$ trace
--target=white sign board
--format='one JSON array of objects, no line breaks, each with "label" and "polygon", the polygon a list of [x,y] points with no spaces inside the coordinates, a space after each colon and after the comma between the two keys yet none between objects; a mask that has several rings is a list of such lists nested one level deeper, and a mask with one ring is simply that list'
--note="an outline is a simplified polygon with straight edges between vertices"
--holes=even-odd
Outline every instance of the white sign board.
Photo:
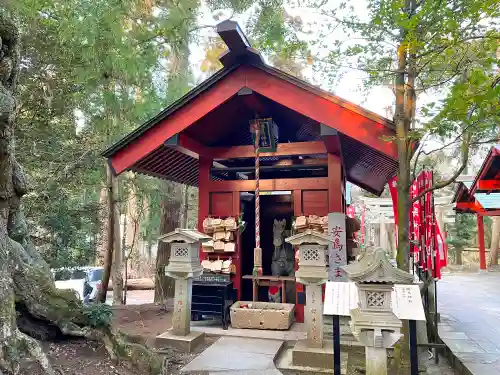
[{"label": "white sign board", "polygon": [[328,233],[333,242],[329,245],[328,252],[329,261],[328,276],[328,281],[346,281],[346,277],[340,267],[347,264],[346,237],[346,218],[344,213],[328,213]]},{"label": "white sign board", "polygon": [[[358,292],[356,284],[352,282],[327,282],[325,290],[324,315],[329,315],[350,316],[350,310],[354,309],[358,307]],[[395,285],[392,294],[392,308],[395,315],[401,320],[414,320],[425,321],[426,319],[421,298],[419,285]]]}]

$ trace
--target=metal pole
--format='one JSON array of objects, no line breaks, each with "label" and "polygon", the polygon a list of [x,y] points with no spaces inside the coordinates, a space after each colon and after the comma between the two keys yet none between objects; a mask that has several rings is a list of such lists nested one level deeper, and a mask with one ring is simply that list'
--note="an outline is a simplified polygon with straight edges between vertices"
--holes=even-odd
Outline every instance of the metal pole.
[{"label": "metal pole", "polygon": [[[437,280],[435,280],[434,283],[434,295],[435,303],[434,301],[435,307],[435,312],[434,319],[435,329],[437,333],[438,331],[438,325],[439,321],[438,312],[438,306],[437,285]],[[439,355],[438,348],[435,348],[434,351],[435,363],[439,365]],[[438,343],[439,341],[439,337],[436,337],[434,342]]]},{"label": "metal pole", "polygon": [[333,315],[333,335],[334,357],[334,375],[341,375],[341,368],[340,345],[340,320],[338,315]]},{"label": "metal pole", "polygon": [[418,366],[418,359],[417,336],[417,328],[415,320],[409,320],[409,331],[410,357],[411,375],[418,375],[419,371]]},{"label": "metal pole", "polygon": [[[435,208],[434,194],[435,193],[431,192],[431,222],[433,234],[433,237],[431,242],[433,254],[433,261],[434,269],[432,273],[434,280],[434,319],[435,331],[438,332],[438,321],[437,288],[437,267],[441,267],[437,263],[437,251],[439,251],[437,243],[436,225]],[[434,347],[434,356],[435,364],[439,364],[439,356],[438,349]],[[434,178],[433,171],[431,171],[431,186],[435,185],[434,184]],[[434,338],[435,343],[439,343],[439,336]]]}]

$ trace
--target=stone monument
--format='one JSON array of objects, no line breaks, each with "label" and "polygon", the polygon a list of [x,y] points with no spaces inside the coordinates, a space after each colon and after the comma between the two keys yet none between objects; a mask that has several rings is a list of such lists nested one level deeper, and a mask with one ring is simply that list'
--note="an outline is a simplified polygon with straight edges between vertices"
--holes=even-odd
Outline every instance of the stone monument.
[{"label": "stone monument", "polygon": [[172,345],[189,352],[204,338],[202,333],[190,331],[191,313],[192,279],[203,273],[199,256],[199,249],[200,243],[211,239],[211,237],[192,229],[181,229],[177,228],[172,232],[161,236],[158,240],[172,244],[169,262],[165,270],[165,274],[175,279],[175,292],[173,312],[172,326],[171,330],[157,337],[157,342]]},{"label": "stone monument", "polygon": [[299,247],[299,254],[298,269],[295,273],[296,281],[305,285],[306,291],[305,318],[305,323],[307,331],[307,338],[305,342],[298,342],[293,350],[292,360],[294,365],[305,366],[331,368],[333,365],[333,350],[325,349],[323,339],[323,314],[322,285],[328,281],[327,260],[326,254],[331,240],[329,236],[312,230],[307,230],[288,238],[284,241]]},{"label": "stone monument", "polygon": [[394,284],[411,284],[413,280],[413,275],[394,267],[390,262],[384,249],[378,248],[374,252],[366,253],[358,262],[342,267],[348,278],[357,284],[359,299],[358,307],[351,311],[351,329],[355,337],[365,346],[366,364],[366,375],[387,375],[387,348],[392,347],[401,337],[400,330],[403,325],[393,312],[391,305],[391,296]]}]

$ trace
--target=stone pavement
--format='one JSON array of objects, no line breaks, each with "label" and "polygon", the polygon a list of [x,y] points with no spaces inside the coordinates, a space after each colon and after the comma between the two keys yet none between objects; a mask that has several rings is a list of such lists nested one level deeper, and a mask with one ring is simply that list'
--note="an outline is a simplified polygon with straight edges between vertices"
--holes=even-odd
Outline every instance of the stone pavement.
[{"label": "stone pavement", "polygon": [[228,375],[255,375],[259,374],[266,375],[279,375],[282,373],[274,366],[274,360],[284,343],[283,341],[273,340],[243,338],[226,336],[220,338],[183,368],[181,369],[181,373],[186,374],[197,374],[201,373],[205,374]]},{"label": "stone pavement", "polygon": [[271,330],[249,329],[244,329],[234,328],[230,326],[225,330],[221,327],[220,320],[204,320],[202,321],[191,321],[191,331],[203,332],[208,335],[219,336],[229,336],[249,338],[264,339],[284,341],[294,341],[306,339],[305,323],[293,323],[289,330]]},{"label": "stone pavement", "polygon": [[442,280],[438,282],[438,304],[441,315],[441,323],[439,327],[440,336],[443,341],[467,370],[464,374],[481,375],[500,375],[500,273],[492,272],[483,272],[476,274],[454,274],[444,275]]}]

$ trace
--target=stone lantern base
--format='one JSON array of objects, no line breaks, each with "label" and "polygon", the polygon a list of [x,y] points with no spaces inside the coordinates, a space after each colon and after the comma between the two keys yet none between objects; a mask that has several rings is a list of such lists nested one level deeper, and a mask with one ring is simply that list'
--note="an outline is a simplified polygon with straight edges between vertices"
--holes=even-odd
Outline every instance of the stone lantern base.
[{"label": "stone lantern base", "polygon": [[195,348],[204,342],[205,336],[204,332],[191,331],[187,335],[183,336],[174,335],[171,329],[170,330],[156,337],[155,344],[156,348],[168,347],[172,347],[184,352],[189,353],[193,352]]},{"label": "stone lantern base", "polygon": [[292,365],[297,366],[318,368],[329,369],[333,369],[334,361],[334,351],[332,342],[324,342],[322,347],[310,347],[305,339],[297,342],[292,350]]}]

